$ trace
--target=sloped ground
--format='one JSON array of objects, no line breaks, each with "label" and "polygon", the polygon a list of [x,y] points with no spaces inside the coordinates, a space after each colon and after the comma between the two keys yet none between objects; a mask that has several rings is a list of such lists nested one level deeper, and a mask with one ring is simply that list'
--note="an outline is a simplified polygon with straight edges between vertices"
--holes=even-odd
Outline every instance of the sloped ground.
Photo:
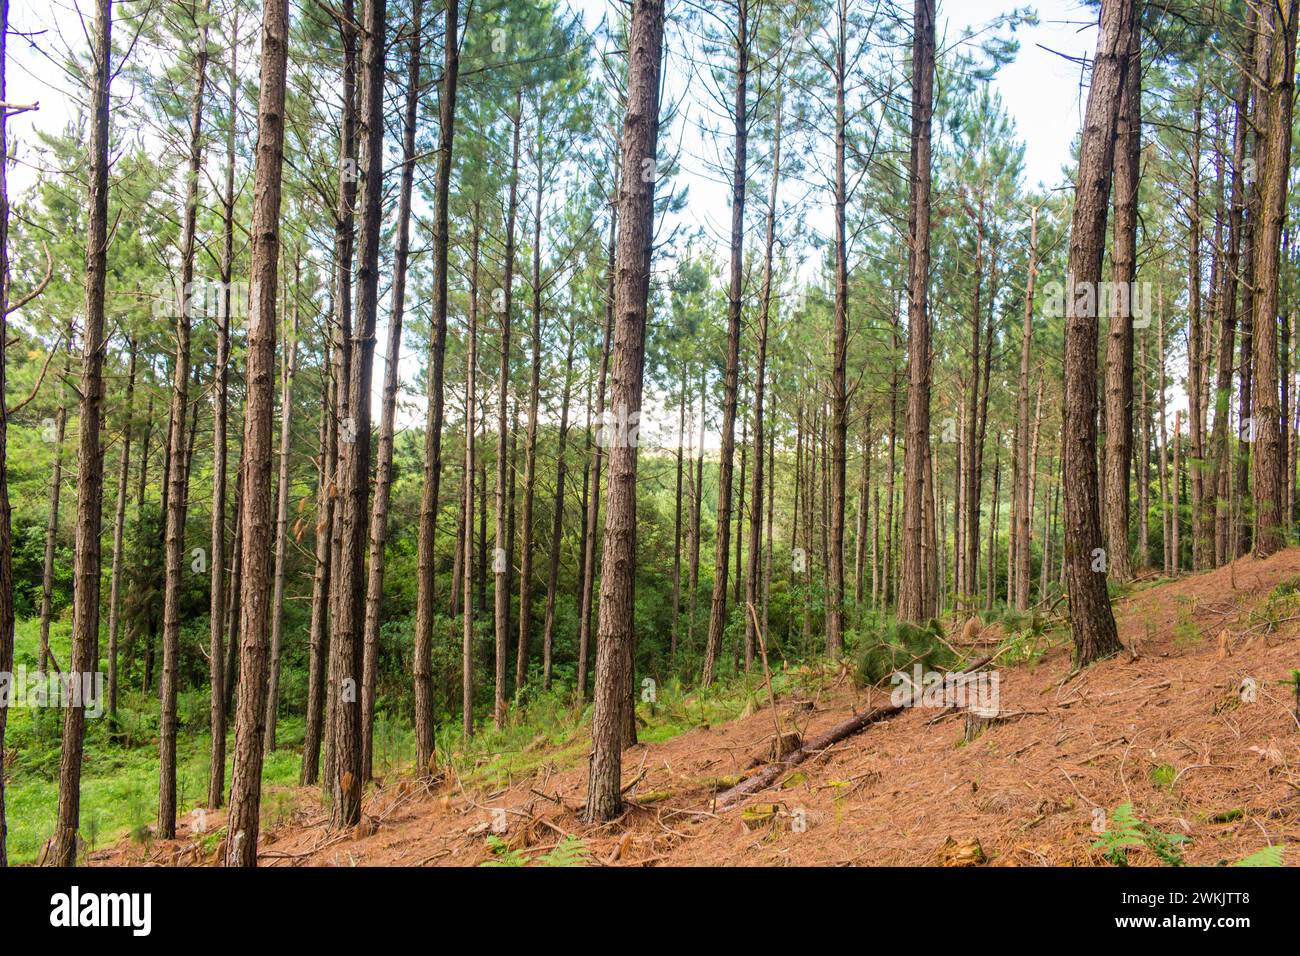
[{"label": "sloped ground", "polygon": [[[872,726],[806,761],[780,786],[748,798],[736,809],[715,813],[714,794],[765,760],[777,727],[769,707],[722,726],[701,727],[663,743],[636,746],[623,755],[628,812],[613,824],[589,828],[579,817],[587,782],[585,762],[540,762],[538,771],[495,792],[449,780],[428,794],[406,779],[369,794],[362,828],[342,834],[329,833],[315,791],[303,791],[291,819],[264,830],[262,865],[476,865],[494,857],[485,840],[491,831],[530,859],[543,856],[568,834],[585,840],[593,863],[616,865],[933,865],[949,858],[944,843],[978,841],[990,865],[1103,865],[1093,844],[1096,813],[1129,801],[1140,819],[1164,832],[1186,834],[1185,859],[1195,865],[1234,861],[1269,845],[1286,844],[1288,864],[1300,866],[1300,723],[1288,674],[1300,664],[1300,599],[1277,599],[1273,589],[1300,577],[1300,548],[1261,561],[1245,559],[1229,567],[1140,590],[1116,607],[1122,640],[1135,653],[1104,662],[1069,680],[1070,649],[1060,642],[1034,663],[1000,668],[1001,718],[966,744],[963,715],[919,707]],[[858,694],[844,673],[807,675],[806,692],[776,704],[783,731],[794,724],[807,738],[886,699],[887,689]],[[125,843],[94,855],[92,863],[210,863],[217,857],[212,840],[197,838],[143,848]],[[1132,864],[1156,863],[1150,851],[1129,852]],[[1241,693],[1246,678],[1254,680],[1255,695]],[[208,829],[224,824],[219,815],[208,815]]]}]

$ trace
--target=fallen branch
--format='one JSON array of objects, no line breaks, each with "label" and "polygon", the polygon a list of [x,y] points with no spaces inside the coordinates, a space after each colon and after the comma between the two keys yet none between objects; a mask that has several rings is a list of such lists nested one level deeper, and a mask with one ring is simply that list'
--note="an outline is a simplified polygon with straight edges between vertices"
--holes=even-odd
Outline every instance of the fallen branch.
[{"label": "fallen branch", "polygon": [[[908,708],[903,705],[888,704],[867,711],[837,725],[784,758],[774,763],[717,797],[715,811],[723,811],[733,808],[743,797],[762,791],[773,784],[790,770],[815,754],[826,750],[837,743],[860,732],[871,724],[896,715]],[[959,674],[963,675],[972,673],[992,661],[992,656],[986,656],[977,660]]]}]

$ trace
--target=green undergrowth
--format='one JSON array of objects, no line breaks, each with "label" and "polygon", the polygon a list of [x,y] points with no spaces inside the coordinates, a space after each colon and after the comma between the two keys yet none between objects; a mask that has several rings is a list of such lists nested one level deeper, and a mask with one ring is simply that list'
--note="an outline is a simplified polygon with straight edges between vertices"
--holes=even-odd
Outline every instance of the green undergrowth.
[{"label": "green undergrowth", "polygon": [[[479,728],[467,747],[461,740],[459,724],[442,726],[439,733],[439,751],[451,761],[463,786],[505,787],[546,767],[559,772],[583,763],[590,752],[592,704],[576,707],[567,693],[544,693],[511,710],[504,726],[498,730],[489,723]],[[748,679],[742,676],[718,681],[710,688],[688,687],[675,676],[661,683],[645,677],[637,690],[637,733],[640,743],[661,743],[700,727],[712,726],[742,717],[765,704],[767,691],[758,665]],[[801,693],[819,679],[819,668],[803,668],[792,671],[778,670],[771,676],[774,694]]]},{"label": "green undergrowth", "polygon": [[875,627],[864,625],[854,635],[852,651],[855,679],[859,686],[869,686],[879,684],[897,672],[910,673],[916,665],[923,671],[948,671],[956,669],[960,663],[958,656],[946,642],[940,621],[932,620],[923,626],[894,621]]},{"label": "green undergrowth", "polygon": [[[134,688],[123,688],[116,717],[106,714],[87,721],[81,792],[81,835],[88,851],[106,847],[126,837],[146,843],[156,822],[159,783],[157,699]],[[52,833],[56,819],[64,710],[15,706],[10,708],[5,749],[13,755],[6,776],[6,810],[9,857],[17,864],[38,862],[43,844]],[[177,797],[181,819],[206,802],[211,737],[207,734],[209,701],[207,692],[184,692],[178,696]],[[286,818],[291,808],[273,794],[298,784],[304,728],[301,717],[285,716],[278,723],[278,749],[265,757],[263,817],[270,824]],[[17,623],[15,638],[15,668],[26,667],[30,676],[36,672],[39,649],[39,621],[30,618]],[[58,665],[65,668],[69,659],[70,625],[56,620],[51,627],[50,648]],[[226,784],[230,784],[233,731],[227,741]]]},{"label": "green undergrowth", "polygon": [[[122,687],[117,715],[88,720],[81,794],[81,831],[87,850],[101,849],[127,838],[145,845],[153,838],[159,784],[157,699],[135,688]],[[488,719],[481,719],[468,746],[461,742],[459,719],[444,718],[437,727],[440,762],[451,763],[462,785],[495,788],[526,778],[546,766],[559,771],[583,764],[591,748],[591,704],[575,707],[570,691],[558,690],[529,697],[510,709],[505,725],[497,730]],[[6,774],[8,849],[14,863],[35,863],[56,819],[63,710],[16,707],[10,710],[6,743],[12,762]],[[660,681],[644,677],[637,689],[638,738],[644,743],[664,742],[696,728],[733,720],[763,706],[768,698],[757,660],[752,675],[722,677],[710,688],[689,687],[676,677]],[[207,691],[182,692],[178,698],[177,783],[179,813],[183,820],[206,802],[210,742]],[[305,724],[301,716],[281,715],[277,727],[277,750],[266,756],[263,774],[263,825],[286,823],[305,792],[297,789]],[[384,713],[377,716],[374,735],[375,775],[380,780],[412,774],[416,742],[409,719]],[[773,689],[776,694],[810,694],[834,675],[816,663],[787,671],[774,662]],[[16,630],[16,664],[35,672],[39,642],[39,623],[33,619],[20,621]],[[67,622],[54,622],[50,642],[56,661],[65,666],[71,641]],[[227,740],[226,786],[231,778],[232,731]]]}]

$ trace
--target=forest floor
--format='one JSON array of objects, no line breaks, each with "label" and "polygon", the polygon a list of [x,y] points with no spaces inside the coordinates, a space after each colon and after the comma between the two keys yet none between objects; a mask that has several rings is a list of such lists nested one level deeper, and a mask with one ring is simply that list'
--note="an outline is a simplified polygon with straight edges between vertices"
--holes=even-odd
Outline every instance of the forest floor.
[{"label": "forest floor", "polygon": [[[716,808],[716,794],[767,762],[774,735],[774,713],[766,705],[723,725],[697,727],[667,741],[638,745],[623,753],[627,813],[609,825],[589,827],[581,818],[587,778],[585,730],[560,748],[541,738],[508,774],[452,772],[430,791],[401,776],[368,791],[361,827],[331,834],[316,788],[303,789],[293,812],[262,831],[261,865],[468,865],[555,861],[554,848],[569,836],[583,841],[586,862],[599,865],[941,865],[986,859],[989,865],[1107,865],[1095,842],[1101,813],[1129,803],[1139,819],[1161,833],[1185,835],[1182,856],[1193,865],[1235,861],[1270,845],[1286,845],[1286,863],[1300,866],[1300,726],[1291,674],[1300,661],[1300,547],[1261,561],[1246,558],[1219,570],[1134,588],[1115,608],[1126,652],[1072,677],[1068,631],[1056,630],[1020,664],[998,662],[1001,717],[967,743],[963,715],[919,706],[877,723],[811,757],[770,790],[749,796],[729,811]],[[867,708],[888,702],[889,688],[856,690],[845,668],[810,672],[776,701],[782,728],[795,724],[806,740]],[[208,865],[218,859],[221,813],[209,814],[207,833],[182,832],[180,840],[143,846],[126,841],[92,854],[92,865]],[[1151,848],[1127,852],[1132,864],[1159,863]],[[988,647],[998,640],[995,625],[980,640]]]}]

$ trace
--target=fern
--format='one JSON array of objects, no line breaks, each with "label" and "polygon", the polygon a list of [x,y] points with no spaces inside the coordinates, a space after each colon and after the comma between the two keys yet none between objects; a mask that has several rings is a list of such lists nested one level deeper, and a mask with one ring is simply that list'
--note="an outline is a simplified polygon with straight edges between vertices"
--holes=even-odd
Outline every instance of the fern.
[{"label": "fern", "polygon": [[[567,836],[549,852],[536,858],[535,863],[547,867],[577,867],[589,865],[590,860],[590,851],[584,841],[572,836]],[[486,867],[509,868],[529,866],[530,860],[522,849],[511,849],[507,843],[497,835],[489,835],[486,839],[486,844],[495,856],[480,865]]]},{"label": "fern", "polygon": [[542,866],[551,867],[577,867],[589,865],[590,860],[590,852],[585,842],[578,838],[566,835],[552,851],[541,857],[539,861]]},{"label": "fern", "polygon": [[1104,850],[1103,857],[1115,866],[1128,866],[1126,850],[1139,848],[1145,845],[1140,821],[1135,816],[1131,804],[1125,803],[1115,808],[1110,815],[1110,825],[1091,846],[1096,849]]},{"label": "fern", "polygon": [[508,844],[497,835],[489,835],[486,839],[487,847],[495,854],[494,858],[484,862],[481,866],[488,867],[524,867],[528,861],[526,856],[521,850],[509,848]]},{"label": "fern", "polygon": [[1285,845],[1277,845],[1264,848],[1232,864],[1232,866],[1249,867],[1279,867],[1284,865],[1284,855]]},{"label": "fern", "polygon": [[1104,858],[1115,866],[1128,866],[1127,850],[1145,848],[1149,850],[1163,863],[1170,866],[1183,866],[1182,845],[1188,841],[1188,837],[1182,834],[1166,833],[1138,819],[1130,803],[1122,803],[1110,813],[1110,825],[1091,846],[1097,849],[1102,849]]}]

